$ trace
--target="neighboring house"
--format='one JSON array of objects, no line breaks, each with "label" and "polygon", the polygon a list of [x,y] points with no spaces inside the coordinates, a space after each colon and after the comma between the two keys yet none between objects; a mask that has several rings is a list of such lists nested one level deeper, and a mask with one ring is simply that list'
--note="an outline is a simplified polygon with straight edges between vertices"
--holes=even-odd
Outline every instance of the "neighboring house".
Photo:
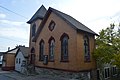
[{"label": "neighboring house", "polygon": [[27,47],[22,46],[24,47],[19,47],[18,51],[16,52],[15,59],[15,70],[20,72],[23,73],[25,72],[27,66],[28,58],[28,54],[29,48]]},{"label": "neighboring house", "polygon": [[103,65],[100,66],[102,67],[98,66],[97,69],[97,80],[113,80],[111,79],[116,80],[118,77],[118,69],[115,65],[105,64]]},{"label": "neighboring house", "polygon": [[91,72],[96,69],[96,63],[92,56],[92,53],[95,47],[95,35],[97,35],[97,34],[87,27],[72,17],[64,13],[50,7],[47,11],[43,5],[42,5],[29,21],[27,23],[31,24],[30,25],[30,45],[31,59],[30,63],[33,64],[35,64],[35,66],[45,68],[57,69],[61,70],[77,72],[88,72],[89,76],[92,75]]},{"label": "neighboring house", "polygon": [[9,50],[8,51],[4,53],[3,58],[2,70],[14,70],[15,66],[15,55],[18,49],[17,46],[16,48]]},{"label": "neighboring house", "polygon": [[2,66],[3,56],[4,52],[0,52],[0,66]]}]

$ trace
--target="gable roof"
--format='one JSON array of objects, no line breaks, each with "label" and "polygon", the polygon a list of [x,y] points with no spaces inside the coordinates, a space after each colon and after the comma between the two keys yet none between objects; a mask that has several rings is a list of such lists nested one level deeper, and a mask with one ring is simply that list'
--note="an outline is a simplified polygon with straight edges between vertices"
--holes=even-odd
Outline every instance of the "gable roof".
[{"label": "gable roof", "polygon": [[25,58],[28,57],[29,49],[28,47],[20,46],[15,56],[15,58],[20,50]]},{"label": "gable roof", "polygon": [[66,21],[75,28],[79,30],[83,31],[96,35],[96,33],[81,23],[74,18],[64,13],[50,7],[50,8],[54,13],[62,18],[64,18],[62,19]]},{"label": "gable roof", "polygon": [[48,17],[51,13],[52,12],[59,16],[61,18],[66,22],[71,25],[71,26],[77,30],[78,30],[90,33],[90,34],[97,35],[96,33],[81,23],[72,17],[62,12],[57,10],[50,7],[49,8],[44,17],[41,23],[39,28],[38,29],[34,38],[33,37],[33,41],[36,41],[44,25],[47,20]]},{"label": "gable roof", "polygon": [[34,20],[39,19],[43,19],[45,14],[46,14],[47,11],[45,7],[42,5],[33,16],[27,23],[29,23],[29,24],[33,22]]}]

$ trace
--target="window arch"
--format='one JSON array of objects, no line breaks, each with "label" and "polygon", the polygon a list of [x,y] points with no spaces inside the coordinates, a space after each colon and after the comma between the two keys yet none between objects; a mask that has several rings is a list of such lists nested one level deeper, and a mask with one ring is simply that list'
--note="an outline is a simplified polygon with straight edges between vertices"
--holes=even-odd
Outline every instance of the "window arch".
[{"label": "window arch", "polygon": [[39,60],[42,61],[43,61],[44,57],[44,42],[43,38],[40,42],[39,47]]},{"label": "window arch", "polygon": [[90,53],[89,42],[89,38],[86,34],[84,37],[84,53],[85,61],[90,61]]},{"label": "window arch", "polygon": [[31,49],[31,53],[35,53],[35,50],[33,46]]},{"label": "window arch", "polygon": [[68,42],[69,36],[65,33],[61,36],[60,41],[61,39],[61,61],[68,61]]},{"label": "window arch", "polygon": [[35,36],[36,26],[35,22],[32,27],[32,37]]},{"label": "window arch", "polygon": [[54,53],[55,49],[55,39],[52,37],[51,37],[48,42],[49,44],[49,59],[50,61],[54,61],[54,55],[55,51]]}]

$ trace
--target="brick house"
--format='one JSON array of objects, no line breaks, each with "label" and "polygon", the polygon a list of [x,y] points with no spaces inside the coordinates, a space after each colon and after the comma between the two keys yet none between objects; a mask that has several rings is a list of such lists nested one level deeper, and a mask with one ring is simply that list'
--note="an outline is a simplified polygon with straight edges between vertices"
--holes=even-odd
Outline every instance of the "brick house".
[{"label": "brick house", "polygon": [[30,42],[29,44],[30,46],[31,64],[35,64],[35,66],[45,68],[57,69],[61,70],[77,72],[86,71],[91,72],[91,71],[96,69],[96,65],[95,61],[92,56],[92,53],[95,47],[95,35],[97,35],[97,34],[87,27],[72,17],[62,12],[57,10],[50,7],[49,8],[48,10],[42,5],[29,21],[27,23],[31,24],[30,25]]}]

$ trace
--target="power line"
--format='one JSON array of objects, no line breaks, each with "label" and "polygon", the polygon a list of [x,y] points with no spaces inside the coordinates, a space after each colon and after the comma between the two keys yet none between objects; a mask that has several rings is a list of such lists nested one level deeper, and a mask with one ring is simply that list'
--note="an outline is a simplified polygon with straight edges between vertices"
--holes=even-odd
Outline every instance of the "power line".
[{"label": "power line", "polygon": [[24,16],[13,11],[8,9],[9,8],[6,8],[0,5],[0,7],[8,11],[13,13],[26,19],[29,19]]}]

